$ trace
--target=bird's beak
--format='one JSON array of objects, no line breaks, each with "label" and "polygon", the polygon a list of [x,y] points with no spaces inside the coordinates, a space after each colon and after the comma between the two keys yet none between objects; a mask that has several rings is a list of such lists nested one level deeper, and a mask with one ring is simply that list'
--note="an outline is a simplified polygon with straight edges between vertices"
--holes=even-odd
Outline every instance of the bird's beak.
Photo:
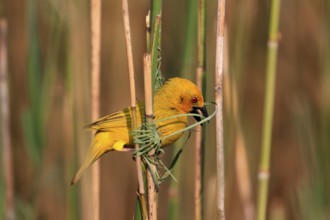
[{"label": "bird's beak", "polygon": [[[199,114],[203,113],[202,114],[205,118],[208,117],[208,113],[206,108],[205,107],[205,106],[201,107],[193,107],[192,111],[190,112],[192,113]],[[194,116],[193,116],[197,122],[202,121],[200,120],[204,117]]]}]

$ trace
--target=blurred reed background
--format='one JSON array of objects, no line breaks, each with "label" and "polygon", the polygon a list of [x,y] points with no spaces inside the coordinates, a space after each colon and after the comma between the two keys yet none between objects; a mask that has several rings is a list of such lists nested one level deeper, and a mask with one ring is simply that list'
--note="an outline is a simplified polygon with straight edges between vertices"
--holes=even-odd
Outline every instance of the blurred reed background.
[{"label": "blurred reed background", "polygon": [[[90,122],[90,1],[38,0],[21,1],[13,0],[1,0],[0,5],[0,16],[8,20],[8,58],[10,109],[10,130],[13,156],[15,204],[16,219],[81,219],[87,216],[90,201],[81,200],[83,193],[88,193],[90,174],[86,175],[77,185],[70,187],[70,181],[89,144],[91,134],[81,128]],[[330,159],[330,31],[330,2],[326,0],[295,0],[281,2],[280,37],[271,159],[271,171],[267,219],[330,219]],[[225,102],[226,198],[226,209],[227,219],[252,219],[256,202],[257,176],[261,138],[267,41],[270,1],[243,0],[233,0],[226,3],[227,39],[227,50],[225,80]],[[128,74],[121,1],[102,1],[101,82],[101,116],[113,112],[129,105]],[[197,20],[196,2],[187,0],[175,1],[163,1],[162,24],[162,72],[166,77],[181,76],[194,81],[197,57]],[[132,219],[135,207],[137,182],[135,165],[131,154],[112,152],[101,158],[101,219]],[[168,180],[160,186],[159,219],[194,219],[194,158],[193,139],[187,144],[176,168],[177,183]],[[146,50],[145,33],[145,17],[150,6],[150,1],[129,1],[130,15],[138,100],[143,99],[143,54]],[[206,127],[204,219],[215,219],[215,170],[214,120]],[[216,0],[207,1],[206,54],[207,93],[206,100],[213,102]],[[178,200],[174,203],[178,214],[174,215],[168,201],[174,196]],[[4,219],[4,196],[0,196],[0,219]],[[0,195],[4,195],[3,169],[0,169]],[[169,160],[174,148],[168,147],[164,159]]]}]

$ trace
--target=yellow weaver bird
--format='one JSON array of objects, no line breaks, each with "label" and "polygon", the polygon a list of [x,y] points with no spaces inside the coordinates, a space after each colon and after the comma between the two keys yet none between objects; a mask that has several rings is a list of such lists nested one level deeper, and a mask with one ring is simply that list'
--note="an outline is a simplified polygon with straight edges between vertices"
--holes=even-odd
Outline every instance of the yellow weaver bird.
[{"label": "yellow weaver bird", "polygon": [[[206,118],[208,115],[207,111],[204,105],[204,99],[199,89],[195,84],[188,80],[180,78],[171,78],[154,94],[154,118],[160,138],[165,137],[177,131],[184,129],[187,125],[187,117],[184,116],[173,117],[174,116],[182,114],[192,113],[203,114]],[[78,172],[72,179],[71,184],[75,184],[83,174],[86,169],[95,161],[108,151],[125,151],[134,149],[133,137],[131,135],[132,127],[131,106],[120,111],[106,116],[87,126],[89,128],[96,130],[93,140],[89,148],[86,158]],[[139,102],[136,108],[137,122],[139,128],[142,124],[145,113],[144,110],[144,102]],[[163,147],[171,144],[181,137],[183,133],[182,132],[161,140],[161,146]],[[201,117],[194,116],[197,121],[201,121]],[[166,120],[158,121],[170,117],[174,118]]]}]

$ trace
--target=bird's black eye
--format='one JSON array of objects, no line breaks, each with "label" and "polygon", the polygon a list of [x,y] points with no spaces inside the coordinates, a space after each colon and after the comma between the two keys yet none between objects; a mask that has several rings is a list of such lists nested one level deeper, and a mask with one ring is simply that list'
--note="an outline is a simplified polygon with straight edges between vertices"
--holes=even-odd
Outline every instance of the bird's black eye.
[{"label": "bird's black eye", "polygon": [[197,97],[192,97],[191,100],[192,103],[197,103],[198,101]]}]

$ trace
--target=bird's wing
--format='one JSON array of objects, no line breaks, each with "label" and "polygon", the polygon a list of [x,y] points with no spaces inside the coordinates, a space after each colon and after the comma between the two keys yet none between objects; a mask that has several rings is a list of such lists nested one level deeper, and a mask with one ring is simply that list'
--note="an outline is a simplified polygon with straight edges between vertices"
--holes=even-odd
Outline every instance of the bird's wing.
[{"label": "bird's wing", "polygon": [[130,110],[126,108],[126,109],[108,115],[99,119],[91,124],[87,125],[86,128],[89,128],[94,129],[98,131],[108,131],[117,128],[126,127],[130,127],[131,125],[131,117]]},{"label": "bird's wing", "polygon": [[[121,128],[126,128],[131,131],[132,121],[131,112],[131,108],[129,107],[101,118],[91,124],[87,125],[86,128],[89,128],[94,129],[98,131],[110,131],[114,129]],[[140,126],[142,122],[141,114],[144,115],[144,106],[140,102],[138,106],[137,104],[136,113],[138,125],[139,126]]]}]

